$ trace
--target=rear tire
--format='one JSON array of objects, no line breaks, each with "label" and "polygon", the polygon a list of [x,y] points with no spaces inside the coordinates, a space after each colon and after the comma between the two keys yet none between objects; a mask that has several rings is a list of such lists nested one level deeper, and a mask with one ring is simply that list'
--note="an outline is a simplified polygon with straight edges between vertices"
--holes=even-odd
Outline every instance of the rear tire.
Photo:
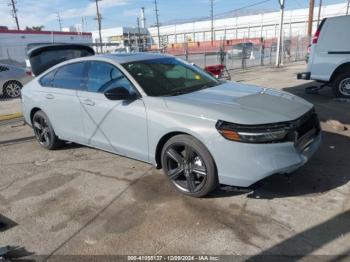
[{"label": "rear tire", "polygon": [[333,92],[336,97],[343,98],[350,98],[350,72],[346,72],[348,73],[342,73],[336,76],[333,82],[332,86]]},{"label": "rear tire", "polygon": [[34,115],[32,121],[33,129],[36,137],[40,145],[46,149],[51,150],[57,149],[63,145],[63,141],[59,139],[56,135],[52,126],[47,116],[44,112],[39,110]]},{"label": "rear tire", "polygon": [[163,147],[161,155],[162,166],[165,174],[168,178],[175,189],[184,194],[194,197],[202,197],[208,194],[218,186],[218,181],[216,169],[214,161],[206,147],[199,141],[193,137],[188,135],[176,135],[168,140]]}]

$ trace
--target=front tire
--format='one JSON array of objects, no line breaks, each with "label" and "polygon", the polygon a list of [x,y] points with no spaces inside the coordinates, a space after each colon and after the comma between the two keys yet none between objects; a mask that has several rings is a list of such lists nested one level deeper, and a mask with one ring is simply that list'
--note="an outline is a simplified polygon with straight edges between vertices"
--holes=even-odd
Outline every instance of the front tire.
[{"label": "front tire", "polygon": [[57,149],[58,148],[62,146],[63,142],[63,141],[59,139],[56,135],[52,126],[46,114],[42,111],[37,111],[34,115],[32,121],[32,123],[35,135],[40,145],[46,149],[51,150]]},{"label": "front tire", "polygon": [[214,161],[206,147],[199,141],[193,137],[188,135],[176,135],[168,140],[164,146],[161,153],[162,166],[165,174],[168,178],[175,189],[186,195],[194,197],[202,197],[208,194],[218,186],[218,182],[216,169]]},{"label": "front tire", "polygon": [[341,73],[334,79],[332,87],[333,88],[333,92],[336,97],[343,98],[350,98],[350,73]]}]

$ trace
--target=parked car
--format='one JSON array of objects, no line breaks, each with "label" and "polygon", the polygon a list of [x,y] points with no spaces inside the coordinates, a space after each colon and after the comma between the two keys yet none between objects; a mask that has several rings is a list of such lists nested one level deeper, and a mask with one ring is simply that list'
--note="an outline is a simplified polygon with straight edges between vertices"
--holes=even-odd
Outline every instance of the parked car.
[{"label": "parked car", "polygon": [[232,48],[232,49],[227,50],[227,54],[229,59],[238,58],[242,58],[249,59],[253,50],[253,43],[249,42],[244,42],[246,43],[241,43],[233,45]]},{"label": "parked car", "polygon": [[23,68],[16,66],[4,64],[0,64],[0,96],[5,97],[12,98],[16,98],[20,96],[21,94],[21,90],[24,84],[25,84],[32,79],[31,73],[29,72],[24,68]]},{"label": "parked car", "polygon": [[350,16],[340,16],[338,17],[325,18],[319,26],[313,38],[307,65],[307,71],[297,75],[298,79],[315,80],[326,84],[332,86],[334,95],[337,97],[350,98],[350,49],[349,45],[350,37],[350,32],[349,28],[350,24]]},{"label": "parked car", "polygon": [[[54,149],[62,145],[62,141],[72,141],[150,163],[163,170],[173,186],[182,193],[196,197],[204,196],[221,184],[246,187],[266,177],[276,173],[289,173],[306,163],[321,143],[320,124],[312,104],[300,98],[285,92],[231,82],[223,82],[187,62],[169,55],[150,53],[115,54],[94,56],[91,47],[74,45],[66,46],[59,45],[35,49],[29,55],[33,72],[37,77],[23,88],[22,100],[23,114],[26,122],[33,127],[35,135],[41,146],[47,149]],[[63,62],[53,66],[53,62],[61,61],[66,58],[81,57]]]}]

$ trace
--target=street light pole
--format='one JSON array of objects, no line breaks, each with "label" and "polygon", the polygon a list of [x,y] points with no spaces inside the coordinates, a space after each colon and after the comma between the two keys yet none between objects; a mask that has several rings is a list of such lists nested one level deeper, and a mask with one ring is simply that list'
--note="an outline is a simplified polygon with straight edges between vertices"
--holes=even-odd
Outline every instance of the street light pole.
[{"label": "street light pole", "polygon": [[277,44],[276,62],[276,67],[279,67],[281,64],[281,44],[283,40],[282,38],[283,34],[283,28],[284,10],[284,1],[286,0],[279,0],[280,8],[280,17],[279,32]]}]

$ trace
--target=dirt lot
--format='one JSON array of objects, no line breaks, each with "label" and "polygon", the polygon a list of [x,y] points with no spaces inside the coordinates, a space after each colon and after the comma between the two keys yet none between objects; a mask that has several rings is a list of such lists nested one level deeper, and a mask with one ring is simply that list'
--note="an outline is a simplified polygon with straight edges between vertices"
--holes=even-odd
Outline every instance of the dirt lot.
[{"label": "dirt lot", "polygon": [[317,95],[306,95],[303,88],[311,83],[295,80],[295,73],[304,70],[303,63],[280,69],[252,69],[243,73],[234,73],[234,80],[285,90],[301,96],[315,104],[321,120],[324,133],[323,145],[309,163],[290,176],[275,175],[264,180],[255,188],[243,193],[224,186],[207,198],[197,199],[182,196],[173,190],[163,174],[149,165],[90,148],[71,144],[58,151],[45,151],[34,141],[32,131],[26,126],[15,123],[0,126],[0,221],[5,221],[8,226],[0,232],[0,245],[18,245],[37,255],[104,255],[127,254],[209,254],[260,255],[275,254],[304,256],[313,254],[324,255],[342,255],[350,253],[350,165],[349,157],[350,131],[337,131],[327,120],[338,120],[350,127],[350,103],[334,101],[329,88],[324,89]]}]

